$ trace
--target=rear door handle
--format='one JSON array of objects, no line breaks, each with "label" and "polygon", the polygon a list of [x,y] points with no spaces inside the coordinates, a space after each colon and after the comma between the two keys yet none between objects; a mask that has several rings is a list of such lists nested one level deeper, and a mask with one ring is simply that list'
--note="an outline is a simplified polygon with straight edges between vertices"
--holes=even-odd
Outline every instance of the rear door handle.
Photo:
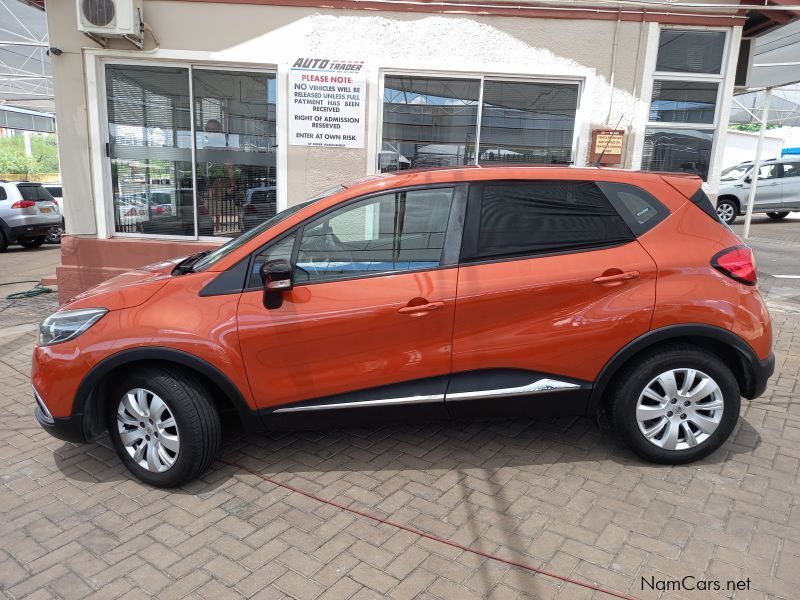
[{"label": "rear door handle", "polygon": [[444,307],[446,303],[439,301],[418,305],[409,305],[399,308],[397,313],[415,316],[421,315],[425,313],[434,311]]},{"label": "rear door handle", "polygon": [[640,275],[639,271],[630,271],[607,275],[599,276],[591,280],[595,283],[600,284],[620,284],[624,282],[638,278]]}]

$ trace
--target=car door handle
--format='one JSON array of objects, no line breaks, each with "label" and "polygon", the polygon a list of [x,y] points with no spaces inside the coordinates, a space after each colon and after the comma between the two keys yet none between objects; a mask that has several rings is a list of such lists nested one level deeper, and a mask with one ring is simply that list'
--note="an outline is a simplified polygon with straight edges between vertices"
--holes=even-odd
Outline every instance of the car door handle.
[{"label": "car door handle", "polygon": [[397,313],[415,316],[421,315],[425,313],[434,311],[444,307],[445,303],[440,301],[417,305],[409,305],[399,308]]},{"label": "car door handle", "polygon": [[592,281],[598,284],[620,284],[624,282],[638,278],[640,275],[639,271],[631,271],[623,272],[595,277]]}]

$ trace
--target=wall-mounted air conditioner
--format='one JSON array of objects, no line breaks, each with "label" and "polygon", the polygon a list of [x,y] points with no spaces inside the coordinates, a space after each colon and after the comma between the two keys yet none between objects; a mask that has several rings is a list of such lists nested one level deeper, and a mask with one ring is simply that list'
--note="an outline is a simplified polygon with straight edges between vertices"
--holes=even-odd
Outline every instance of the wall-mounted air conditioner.
[{"label": "wall-mounted air conditioner", "polygon": [[78,30],[85,33],[104,38],[113,37],[126,37],[141,38],[143,31],[143,0],[76,0],[78,17]]}]

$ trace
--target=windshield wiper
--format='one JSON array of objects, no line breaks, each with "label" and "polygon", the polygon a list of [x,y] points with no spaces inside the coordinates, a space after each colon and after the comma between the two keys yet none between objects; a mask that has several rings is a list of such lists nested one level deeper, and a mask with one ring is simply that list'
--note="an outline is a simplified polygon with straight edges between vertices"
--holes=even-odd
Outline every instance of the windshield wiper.
[{"label": "windshield wiper", "polygon": [[205,251],[199,252],[188,257],[176,265],[172,272],[173,275],[179,275],[192,272],[195,264],[203,257],[210,253],[210,249]]}]

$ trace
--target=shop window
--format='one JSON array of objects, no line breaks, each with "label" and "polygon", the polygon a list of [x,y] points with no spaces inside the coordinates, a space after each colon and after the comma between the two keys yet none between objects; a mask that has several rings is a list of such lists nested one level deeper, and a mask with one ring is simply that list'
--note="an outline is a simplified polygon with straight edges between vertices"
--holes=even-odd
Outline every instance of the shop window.
[{"label": "shop window", "polygon": [[706,31],[665,28],[660,31],[656,71],[663,72],[696,73],[721,74],[726,32],[722,31]]},{"label": "shop window", "polygon": [[478,233],[474,251],[469,251],[468,259],[481,259],[552,253],[619,244],[634,239],[630,229],[597,186],[591,182],[549,181],[538,182],[488,184],[484,186],[480,205]]},{"label": "shop window", "polygon": [[480,136],[480,149],[479,162],[483,164],[504,163],[534,163],[567,164],[571,162],[573,135],[579,88],[577,84],[568,85],[548,83],[495,81],[487,80],[484,84]]},{"label": "shop window", "polygon": [[642,170],[689,173],[698,175],[706,181],[709,171],[714,134],[714,130],[684,129],[664,129],[648,127],[645,131],[645,138],[642,156]]},{"label": "shop window", "polygon": [[[111,162],[115,232],[194,237],[203,236],[236,235],[257,223],[257,219],[246,219],[244,203],[251,190],[275,189],[275,75],[136,65],[106,65],[106,88],[109,140],[108,152]],[[274,203],[257,202],[256,217],[269,218],[275,211]],[[193,148],[197,161],[193,170],[192,159]],[[193,98],[190,92],[190,77],[193,85]],[[192,113],[195,135],[192,140]]]},{"label": "shop window", "polygon": [[410,76],[386,76],[384,83],[383,110],[383,141],[380,153],[380,167],[382,171],[416,168],[463,165],[473,163],[480,88],[480,80],[414,77]]},{"label": "shop window", "polygon": [[439,267],[453,194],[453,188],[437,188],[428,190],[401,191],[367,199],[350,204],[312,222],[304,227],[299,245],[296,267],[297,282],[323,281],[389,272],[429,269]]},{"label": "shop window", "polygon": [[676,122],[710,124],[714,122],[717,94],[719,86],[718,82],[707,82],[656,80],[653,83],[653,90],[649,121],[654,122]]},{"label": "shop window", "polygon": [[[470,164],[525,163],[569,164],[572,160],[573,137],[579,92],[579,84],[438,78],[387,75],[384,80],[383,127],[382,145],[379,155],[379,169],[385,171],[429,167],[466,165]],[[475,146],[479,138],[479,148],[476,153]],[[484,100],[479,108],[481,95]]]},{"label": "shop window", "polygon": [[723,80],[723,67],[727,32],[692,29],[663,28],[660,32],[658,51],[653,79],[651,102],[642,155],[642,169],[664,171],[693,173],[707,180],[711,167],[712,150],[719,117],[717,100]]}]

